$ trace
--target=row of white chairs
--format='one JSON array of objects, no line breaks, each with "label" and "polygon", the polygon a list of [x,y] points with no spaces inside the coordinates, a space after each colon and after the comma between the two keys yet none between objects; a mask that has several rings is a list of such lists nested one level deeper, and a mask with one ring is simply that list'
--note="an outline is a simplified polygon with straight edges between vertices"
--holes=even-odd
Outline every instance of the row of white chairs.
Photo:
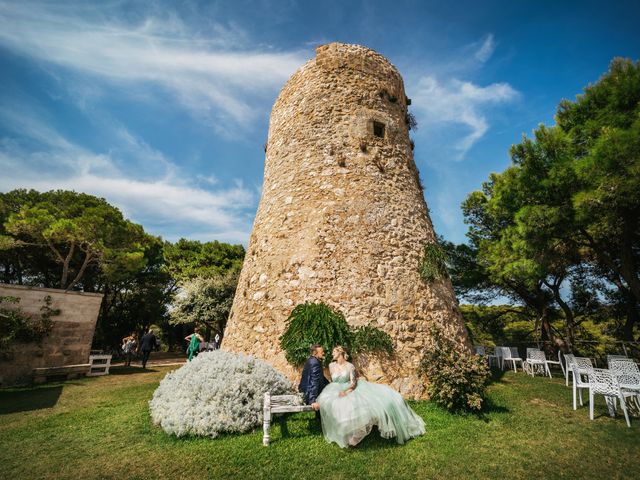
[{"label": "row of white chairs", "polygon": [[515,372],[519,363],[523,371],[532,375],[539,372],[547,375],[551,377],[550,365],[558,365],[562,367],[561,362],[553,360],[548,360],[545,353],[541,350],[536,348],[527,348],[526,352],[527,356],[525,360],[520,357],[517,347],[509,347],[495,346],[493,354],[488,354],[484,346],[475,346],[476,354],[486,357],[490,365],[495,365],[504,370],[505,366],[511,366]]},{"label": "row of white chairs", "polygon": [[539,349],[527,347],[526,360],[520,358],[517,347],[495,347],[492,354],[487,353],[485,347],[475,346],[476,353],[486,358],[490,365],[494,365],[504,369],[505,365],[517,371],[518,362],[523,371],[533,376],[537,373],[545,374],[551,377],[549,365],[557,365],[562,369],[567,387],[571,375],[573,392],[573,407],[576,411],[578,399],[583,406],[582,390],[588,390],[589,396],[590,419],[594,420],[594,401],[595,395],[604,395],[610,416],[615,416],[618,400],[623,411],[627,425],[630,427],[630,421],[626,403],[626,399],[635,400],[640,409],[640,370],[637,363],[623,355],[607,355],[608,369],[595,368],[591,359],[570,354],[558,353],[558,361],[548,360],[545,353]]},{"label": "row of white chairs", "polygon": [[590,419],[594,420],[594,395],[603,395],[610,415],[614,417],[618,400],[623,411],[627,425],[630,428],[630,421],[626,403],[627,398],[635,399],[640,407],[640,370],[635,362],[626,356],[614,355],[608,355],[608,369],[595,368],[590,358],[582,357],[577,357],[572,354],[564,354],[567,375],[565,383],[568,387],[568,373],[571,371],[573,392],[573,409],[577,410],[577,399],[583,407],[582,390],[588,390],[589,396]]}]

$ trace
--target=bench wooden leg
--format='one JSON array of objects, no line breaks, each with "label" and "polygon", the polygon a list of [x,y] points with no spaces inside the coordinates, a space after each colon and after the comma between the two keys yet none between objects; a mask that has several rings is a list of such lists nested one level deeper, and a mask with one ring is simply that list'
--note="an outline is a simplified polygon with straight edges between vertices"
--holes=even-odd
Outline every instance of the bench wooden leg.
[{"label": "bench wooden leg", "polygon": [[263,424],[263,446],[269,446],[270,437],[269,433],[271,417],[271,413],[270,396],[267,392],[264,399]]}]

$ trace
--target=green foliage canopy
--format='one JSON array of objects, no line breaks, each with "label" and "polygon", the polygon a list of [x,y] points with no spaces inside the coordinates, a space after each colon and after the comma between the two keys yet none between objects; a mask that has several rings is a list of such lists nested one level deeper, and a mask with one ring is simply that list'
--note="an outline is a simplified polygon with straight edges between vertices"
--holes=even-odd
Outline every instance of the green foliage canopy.
[{"label": "green foliage canopy", "polygon": [[[9,213],[4,222],[5,235],[0,243],[4,250],[13,250],[15,255],[20,255],[19,249],[24,246],[36,247],[47,251],[59,265],[59,288],[69,290],[79,283],[89,266],[96,264],[106,276],[115,275],[125,271],[136,271],[144,266],[144,245],[148,238],[141,227],[125,219],[119,210],[109,204],[103,199],[81,193],[59,190],[40,194],[33,192],[20,194],[25,201],[16,211]],[[38,265],[31,265],[31,271],[39,271]],[[9,192],[8,196],[10,200],[15,196],[14,192]],[[11,206],[4,206],[3,211],[9,210]]]},{"label": "green foliage canopy", "polygon": [[[603,277],[620,291],[619,298],[626,299],[628,319],[624,335],[631,339],[633,326],[637,322],[640,299],[640,280],[638,276],[640,262],[640,147],[640,64],[615,58],[606,74],[573,102],[565,99],[559,106],[556,127],[539,126],[532,138],[524,137],[522,142],[511,148],[512,165],[503,172],[491,174],[480,190],[470,194],[463,204],[464,219],[470,226],[468,234],[470,243],[465,253],[455,246],[449,246],[459,267],[454,275],[454,284],[473,291],[469,280],[476,279],[481,290],[494,288],[535,312],[544,337],[554,338],[554,329],[549,321],[550,309],[557,304],[565,318],[565,337],[571,342],[575,331],[574,310],[584,292],[602,289],[596,277]],[[562,289],[563,282],[571,285],[571,298],[565,298]]]},{"label": "green foliage canopy", "polygon": [[223,333],[231,309],[238,280],[238,271],[231,271],[223,275],[219,275],[208,278],[194,278],[183,283],[181,291],[176,295],[171,313],[171,324],[193,324],[207,328],[216,333]]},{"label": "green foliage canopy", "polygon": [[178,282],[183,282],[199,277],[203,278],[214,277],[232,272],[238,273],[241,269],[245,254],[245,248],[241,245],[233,245],[216,241],[208,242],[181,239],[177,242],[172,244],[167,242],[164,249],[166,268],[174,279]]}]

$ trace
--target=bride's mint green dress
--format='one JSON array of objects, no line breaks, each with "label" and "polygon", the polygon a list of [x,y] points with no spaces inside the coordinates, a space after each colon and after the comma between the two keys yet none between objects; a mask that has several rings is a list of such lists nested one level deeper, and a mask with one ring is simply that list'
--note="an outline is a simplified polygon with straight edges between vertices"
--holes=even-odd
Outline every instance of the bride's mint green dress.
[{"label": "bride's mint green dress", "polygon": [[[354,446],[370,433],[373,426],[377,426],[381,436],[385,438],[395,438],[400,445],[409,439],[426,433],[424,421],[410,408],[399,393],[386,385],[371,383],[363,379],[357,379],[354,366],[349,361],[340,366],[335,362],[330,365],[332,382],[325,387],[317,399],[320,406],[322,428],[325,439],[329,442],[335,442],[341,447]],[[350,389],[354,389],[341,398],[339,393]]]}]

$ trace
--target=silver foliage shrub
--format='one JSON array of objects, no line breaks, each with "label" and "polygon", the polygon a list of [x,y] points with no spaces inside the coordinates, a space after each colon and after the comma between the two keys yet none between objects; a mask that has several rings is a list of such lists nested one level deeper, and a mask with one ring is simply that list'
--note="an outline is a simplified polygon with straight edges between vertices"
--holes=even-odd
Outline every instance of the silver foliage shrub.
[{"label": "silver foliage shrub", "polygon": [[253,357],[219,351],[202,353],[179,369],[170,373],[161,381],[150,402],[150,411],[153,422],[161,426],[166,432],[177,436],[194,435],[215,437],[222,433],[235,433],[246,432],[262,424],[263,393],[282,394],[294,393],[294,387],[285,376],[266,363]]}]

